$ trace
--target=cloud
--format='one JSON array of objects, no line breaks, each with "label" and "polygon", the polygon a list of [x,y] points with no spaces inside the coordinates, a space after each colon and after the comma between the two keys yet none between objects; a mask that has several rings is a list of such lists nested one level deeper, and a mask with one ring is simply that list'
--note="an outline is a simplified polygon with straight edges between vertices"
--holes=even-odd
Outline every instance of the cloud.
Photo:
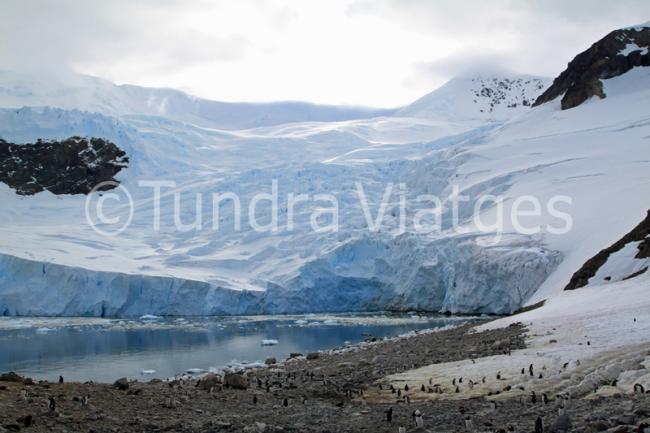
[{"label": "cloud", "polygon": [[0,68],[33,72],[50,76],[73,71],[95,75],[122,83],[184,88],[200,96],[226,100],[257,100],[300,99],[318,102],[393,106],[408,103],[460,72],[495,66],[542,76],[556,76],[574,56],[613,29],[650,20],[650,3],[646,0],[543,0],[326,0],[114,0],[105,2],[82,0],[3,0],[0,22]]},{"label": "cloud", "polygon": [[428,62],[422,62],[414,64],[414,72],[422,79],[436,80],[445,79],[458,75],[480,72],[499,72],[506,73],[511,72],[504,66],[512,62],[511,56],[505,53],[494,51],[476,51],[468,50],[460,52]]},{"label": "cloud", "polygon": [[100,71],[109,69],[116,64],[140,64],[134,70],[150,69],[171,72],[199,63],[209,62],[232,61],[244,55],[248,42],[247,38],[240,34],[220,34],[187,25],[178,25],[178,21],[182,16],[184,2],[168,0],[158,2],[150,0],[97,2],[90,2],[83,0],[64,0],[55,2],[44,0],[8,0],[3,3],[3,12],[0,18],[0,68],[41,72],[45,70],[72,70],[86,67]]}]

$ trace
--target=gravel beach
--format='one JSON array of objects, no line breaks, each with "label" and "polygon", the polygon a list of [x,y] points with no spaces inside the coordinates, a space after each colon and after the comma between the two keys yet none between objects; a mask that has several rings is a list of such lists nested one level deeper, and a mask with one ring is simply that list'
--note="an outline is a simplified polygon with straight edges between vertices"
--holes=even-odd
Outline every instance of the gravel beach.
[{"label": "gravel beach", "polygon": [[[445,383],[443,389],[454,394],[454,398],[433,400],[421,397],[436,388],[434,383],[422,383],[419,389],[390,388],[384,377],[431,364],[502,355],[524,347],[526,329],[518,323],[504,328],[474,333],[470,324],[452,329],[369,343],[326,353],[302,354],[286,354],[292,359],[254,370],[242,374],[209,375],[199,379],[155,380],[148,382],[118,381],[114,384],[37,382],[7,374],[0,378],[0,431],[51,432],[391,432],[426,432],[499,431],[534,432],[538,416],[543,421],[544,431],[611,432],[644,432],[642,424],[650,419],[650,394],[631,394],[625,393],[564,401],[552,395],[548,401],[519,394],[509,398],[506,391],[499,391],[499,398],[493,404],[490,396],[461,396],[467,384],[457,389]],[[559,403],[565,406],[565,416],[559,416]]]}]

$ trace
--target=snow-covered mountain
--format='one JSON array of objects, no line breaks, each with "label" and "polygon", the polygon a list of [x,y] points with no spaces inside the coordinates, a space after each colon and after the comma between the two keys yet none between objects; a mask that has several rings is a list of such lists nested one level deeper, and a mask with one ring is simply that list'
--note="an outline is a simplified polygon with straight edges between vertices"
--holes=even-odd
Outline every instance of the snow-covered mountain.
[{"label": "snow-covered mountain", "polygon": [[511,73],[496,73],[492,72],[472,75],[464,74],[453,79],[437,89],[398,111],[397,115],[408,117],[424,117],[441,116],[449,119],[460,120],[475,119],[485,121],[504,121],[524,112],[532,105],[535,100],[550,83],[551,79]]},{"label": "snow-covered mountain", "polygon": [[[84,104],[56,102],[74,100],[65,89],[53,99],[39,99],[43,92],[29,89],[0,98],[9,107],[49,104],[50,107],[0,108],[0,138],[13,143],[33,143],[37,138],[64,139],[74,135],[100,137],[118,145],[129,157],[129,166],[115,176],[131,194],[134,204],[133,222],[118,236],[108,237],[97,234],[85,219],[86,196],[40,193],[25,198],[4,184],[0,185],[0,314],[71,315],[219,314],[396,309],[423,309],[456,312],[505,313],[560,293],[576,270],[598,251],[616,241],[641,221],[648,208],[650,155],[650,68],[638,67],[601,81],[607,99],[591,99],[569,110],[562,110],[559,97],[529,108],[548,80],[531,77],[494,77],[487,74],[459,78],[391,115],[332,121],[304,121],[297,117],[252,128],[246,115],[222,128],[207,126],[181,109],[143,111],[110,108],[125,106],[148,107],[147,99],[132,95],[109,102],[90,96]],[[572,198],[562,209],[571,216],[573,225],[568,234],[554,234],[552,228],[563,221],[545,207],[524,223],[545,227],[541,233],[523,234],[506,219],[506,232],[497,243],[470,218],[485,194],[501,195],[506,212],[520,196],[533,195],[546,204],[557,194]],[[224,206],[216,216],[210,202],[197,207],[196,194],[235,192],[245,207],[257,192],[271,193],[276,180],[280,207],[277,231],[255,232],[244,206],[240,231],[234,224],[236,206]],[[403,185],[409,215],[432,208],[416,198],[429,193],[441,198],[442,230],[428,233],[401,226],[401,196],[389,193],[381,231],[370,231],[360,202],[356,183],[361,183],[374,217],[389,185]],[[288,226],[287,194],[333,194],[338,200],[339,232],[311,231],[311,215],[325,204],[311,199],[293,208],[294,228]],[[161,190],[161,231],[153,229],[154,202],[151,189],[137,185],[141,180],[171,180],[176,183]],[[174,228],[174,206],[180,207],[184,225],[201,215],[202,229],[181,231]],[[461,230],[451,229],[454,201],[460,194],[469,197],[458,209]],[[483,222],[495,222],[499,206],[489,203],[479,208]],[[268,211],[254,216],[269,223]],[[203,116],[218,125],[222,119]]]},{"label": "snow-covered mountain", "polygon": [[113,116],[134,115],[158,116],[177,121],[191,123],[198,126],[225,129],[240,129],[306,121],[335,121],[367,118],[391,113],[391,110],[370,109],[359,107],[346,107],[319,105],[300,102],[248,103],[233,103],[214,101],[195,97],[174,89],[152,88],[129,85],[117,85],[105,80],[90,76],[70,74],[56,78],[19,74],[9,71],[0,71],[0,107],[46,106],[95,112]]}]

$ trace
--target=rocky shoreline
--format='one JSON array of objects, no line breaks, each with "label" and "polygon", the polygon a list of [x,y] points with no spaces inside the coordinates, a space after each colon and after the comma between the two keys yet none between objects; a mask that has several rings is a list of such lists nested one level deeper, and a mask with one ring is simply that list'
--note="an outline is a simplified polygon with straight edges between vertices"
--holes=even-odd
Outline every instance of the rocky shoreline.
[{"label": "rocky shoreline", "polygon": [[[403,426],[406,432],[499,431],[533,432],[538,417],[543,421],[544,431],[611,432],[644,432],[644,423],[650,419],[650,393],[620,394],[567,401],[552,396],[548,403],[541,398],[522,397],[520,393],[508,398],[507,391],[498,390],[499,398],[494,404],[490,396],[462,396],[467,384],[455,388],[450,384],[422,383],[419,389],[391,388],[383,379],[387,376],[427,365],[507,354],[525,346],[525,327],[516,324],[503,328],[474,333],[473,325],[377,342],[331,352],[302,355],[294,354],[285,362],[254,370],[242,374],[208,375],[198,380],[181,378],[171,381],[153,380],[147,383],[119,380],[114,384],[38,382],[12,375],[0,376],[0,431],[55,432],[389,432],[398,433]],[[431,399],[426,394],[441,392],[438,387],[454,394],[453,398]],[[558,416],[558,402],[565,406],[566,417]]]}]

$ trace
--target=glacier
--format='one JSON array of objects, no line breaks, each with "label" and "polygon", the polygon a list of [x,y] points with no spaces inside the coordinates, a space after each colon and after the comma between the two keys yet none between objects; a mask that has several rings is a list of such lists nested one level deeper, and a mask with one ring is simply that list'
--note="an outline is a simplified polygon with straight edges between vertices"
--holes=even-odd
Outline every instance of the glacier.
[{"label": "glacier", "polygon": [[[389,310],[420,310],[465,313],[507,314],[559,291],[582,262],[636,224],[648,205],[632,197],[647,197],[650,190],[647,177],[650,152],[647,145],[650,90],[628,91],[632,81],[650,83],[649,72],[639,69],[605,82],[608,98],[561,112],[555,101],[533,109],[520,102],[534,98],[550,80],[524,76],[507,78],[516,84],[503,89],[491,114],[492,93],[481,100],[481,89],[504,77],[459,78],[409,107],[355,118],[301,119],[260,125],[215,123],[133,108],[133,102],[123,103],[122,91],[101,83],[106,105],[51,91],[21,99],[13,78],[0,84],[0,137],[20,143],[42,138],[66,138],[72,135],[104,137],[120,145],[133,163],[116,177],[132,194],[136,211],[131,225],[117,237],[104,237],[92,230],[84,216],[85,196],[55,196],[47,192],[21,198],[5,185],[0,185],[0,315],[101,316],[263,314]],[[235,230],[233,207],[219,209],[219,230],[210,230],[215,213],[207,203],[196,212],[195,193],[234,192],[246,203],[259,191],[269,192],[275,179],[283,202],[288,193],[331,194],[338,198],[339,230],[335,233],[310,231],[310,214],[322,204],[312,201],[295,207],[295,230],[286,229],[287,213],[281,213],[278,232],[259,233],[248,228],[248,215],[243,215],[242,230]],[[558,193],[572,197],[573,230],[564,236],[546,232],[523,236],[509,224],[499,242],[491,242],[494,234],[477,229],[471,217],[481,195],[500,194],[507,210],[516,197],[533,193],[545,202]],[[375,214],[388,184],[405,185],[410,213],[427,208],[415,198],[422,194],[434,194],[442,199],[442,228],[432,234],[400,229],[399,198],[391,194],[381,230],[369,231],[355,191],[355,184],[361,183]],[[139,187],[140,180],[174,180],[175,186],[161,193],[161,231],[153,230],[151,189]],[[188,223],[200,213],[204,228],[180,233],[171,226],[176,195],[180,196],[181,216]],[[459,208],[461,231],[450,228],[451,202],[457,189],[470,198]],[[481,207],[481,217],[487,221],[496,219],[497,206]],[[528,222],[552,226],[553,216],[545,212]]]}]

